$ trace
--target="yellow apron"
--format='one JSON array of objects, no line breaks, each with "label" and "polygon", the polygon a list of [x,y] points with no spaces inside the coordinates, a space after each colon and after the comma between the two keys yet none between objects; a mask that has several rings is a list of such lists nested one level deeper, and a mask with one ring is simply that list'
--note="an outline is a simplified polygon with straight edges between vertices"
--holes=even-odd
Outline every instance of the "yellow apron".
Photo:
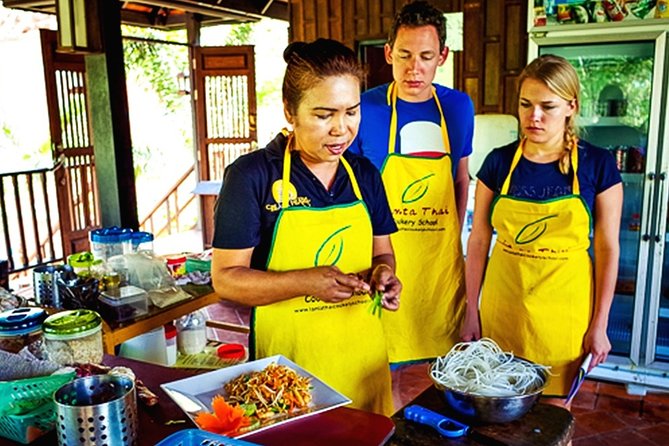
[{"label": "yellow apron", "polygon": [[462,252],[459,223],[455,199],[450,146],[444,115],[433,87],[433,95],[441,117],[441,131],[446,153],[439,158],[394,154],[397,125],[397,114],[396,109],[397,93],[393,83],[389,87],[389,100],[392,106],[388,155],[382,168],[382,177],[392,212],[399,231],[391,235],[396,259],[396,273],[403,285],[401,306],[397,312],[385,312],[382,318],[387,342],[390,363],[398,363],[422,360],[444,355],[459,338],[459,325],[464,312],[465,295],[464,280],[464,262]]},{"label": "yellow apron", "polygon": [[[278,354],[286,356],[338,391],[351,398],[353,407],[386,415],[393,414],[391,382],[381,322],[368,312],[369,295],[356,296],[339,303],[326,303],[309,294],[266,306],[254,308],[253,337],[256,357],[260,358]],[[289,187],[282,187],[282,207],[276,223],[267,269],[271,271],[286,271],[334,264],[344,272],[358,272],[370,268],[373,250],[373,232],[369,215],[350,165],[341,157],[341,162],[349,174],[358,201],[349,204],[320,208],[290,206]],[[290,143],[285,152],[282,184],[287,186],[290,176]]]},{"label": "yellow apron", "polygon": [[580,195],[577,173],[578,166],[577,145],[572,146],[573,185],[572,194],[543,201],[530,200],[508,196],[511,175],[522,155],[524,142],[520,143],[499,196],[492,205],[491,223],[497,232],[497,240],[488,264],[482,289],[480,309],[482,335],[494,339],[504,351],[511,351],[516,355],[551,367],[551,375],[544,396],[565,397],[577,372],[582,354],[582,343],[589,324],[593,308],[592,265],[588,252],[591,220],[588,208]]}]

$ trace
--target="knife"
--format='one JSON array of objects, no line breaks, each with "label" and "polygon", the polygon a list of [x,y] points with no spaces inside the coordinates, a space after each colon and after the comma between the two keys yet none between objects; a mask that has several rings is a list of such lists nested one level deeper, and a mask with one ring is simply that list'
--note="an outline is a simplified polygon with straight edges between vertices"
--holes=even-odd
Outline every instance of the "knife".
[{"label": "knife", "polygon": [[191,417],[195,416],[199,412],[208,412],[211,410],[196,398],[192,396],[176,390],[161,386],[163,389],[184,412]]}]

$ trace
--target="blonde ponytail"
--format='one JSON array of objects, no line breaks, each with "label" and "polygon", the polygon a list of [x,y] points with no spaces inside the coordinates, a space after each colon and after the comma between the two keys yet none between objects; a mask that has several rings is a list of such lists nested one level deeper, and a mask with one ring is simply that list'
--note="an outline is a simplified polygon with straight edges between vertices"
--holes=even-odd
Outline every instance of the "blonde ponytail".
[{"label": "blonde ponytail", "polygon": [[559,160],[559,168],[562,174],[568,175],[571,167],[571,152],[572,148],[577,150],[577,144],[578,138],[576,129],[573,124],[574,120],[574,116],[570,116],[567,120],[565,127],[564,138],[564,150]]}]

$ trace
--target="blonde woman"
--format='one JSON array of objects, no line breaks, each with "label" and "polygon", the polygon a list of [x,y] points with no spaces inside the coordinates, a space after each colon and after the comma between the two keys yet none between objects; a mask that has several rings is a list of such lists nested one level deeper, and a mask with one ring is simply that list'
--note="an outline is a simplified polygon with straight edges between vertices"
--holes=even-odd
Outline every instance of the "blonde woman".
[{"label": "blonde woman", "polygon": [[[478,175],[472,233],[469,240],[466,263],[467,309],[460,336],[466,341],[484,336],[493,338],[504,350],[551,367],[551,376],[544,394],[550,403],[562,405],[584,355],[593,353],[591,368],[605,361],[611,347],[606,331],[617,273],[619,250],[618,239],[623,195],[621,178],[610,152],[578,139],[575,121],[579,108],[579,80],[573,67],[564,58],[546,54],[532,61],[520,75],[518,111],[522,137],[520,141],[495,150],[487,157]],[[489,260],[488,255],[493,229],[497,231],[497,240]],[[588,251],[592,233],[594,242],[594,267]]]}]

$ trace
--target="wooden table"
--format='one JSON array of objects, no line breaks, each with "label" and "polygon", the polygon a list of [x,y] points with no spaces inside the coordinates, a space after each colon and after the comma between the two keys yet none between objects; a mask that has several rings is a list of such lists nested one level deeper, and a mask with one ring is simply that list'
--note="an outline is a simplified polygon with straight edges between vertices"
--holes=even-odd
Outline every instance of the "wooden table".
[{"label": "wooden table", "polygon": [[[407,420],[403,416],[403,411],[399,411],[392,418],[396,426],[395,434],[389,441],[389,446],[421,446],[444,445],[495,446],[566,446],[572,437],[574,429],[574,419],[570,412],[562,408],[546,404],[538,403],[523,418],[510,423],[473,426],[474,434],[464,437],[449,439],[440,435],[437,431],[430,427]],[[459,418],[449,410],[441,393],[435,388],[431,386],[406,406],[417,404],[455,419]]]},{"label": "wooden table", "polygon": [[[394,431],[394,425],[390,418],[384,416],[344,407],[340,407],[335,409],[290,422],[244,438],[244,440],[261,445],[270,446],[339,446],[344,445],[367,446],[380,446],[387,442]],[[160,387],[160,384],[169,382],[197,374],[197,371],[165,367],[124,358],[106,355],[104,361],[108,366],[122,365],[130,367],[135,373],[159,398],[158,404],[149,408],[138,402],[139,424],[139,446],[151,446],[178,430],[196,427],[185,414]],[[56,435],[55,430],[30,444],[34,446],[52,446],[56,444]],[[0,437],[0,446],[11,446],[20,444]]]}]

